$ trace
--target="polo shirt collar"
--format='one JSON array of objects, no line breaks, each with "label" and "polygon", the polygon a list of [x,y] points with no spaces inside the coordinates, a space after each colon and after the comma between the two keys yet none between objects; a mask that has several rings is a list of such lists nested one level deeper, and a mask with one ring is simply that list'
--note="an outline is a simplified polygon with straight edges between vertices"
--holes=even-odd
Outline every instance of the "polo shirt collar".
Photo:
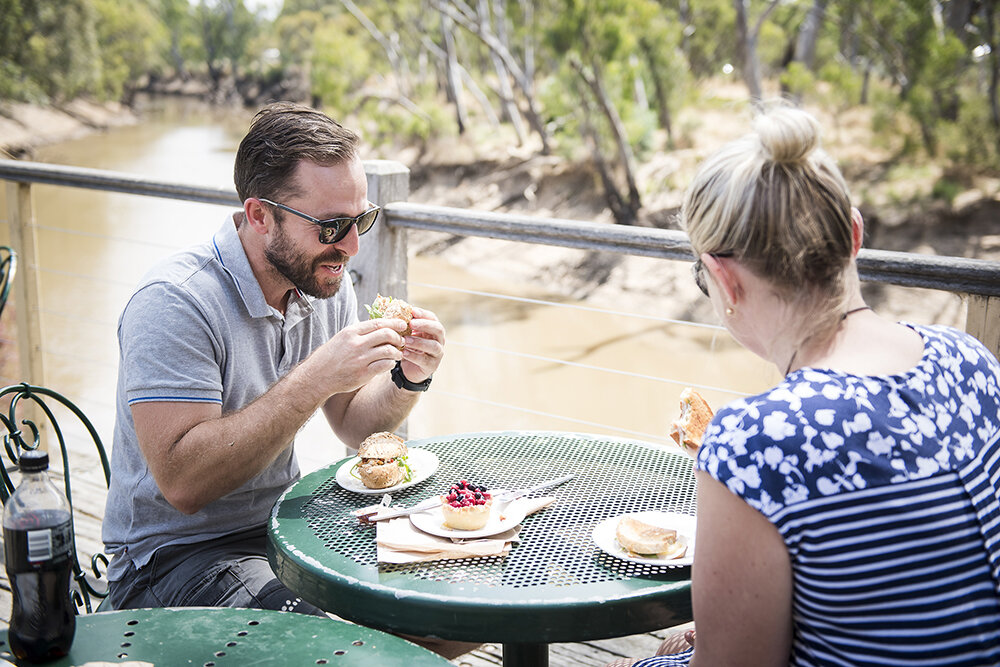
[{"label": "polo shirt collar", "polygon": [[[237,212],[229,216],[213,238],[214,253],[231,277],[251,317],[282,316],[267,303],[256,277],[253,272],[238,233],[235,220]],[[295,310],[295,321],[306,316],[314,310],[313,303],[314,297],[303,293],[296,288],[290,297],[286,308],[285,319]]]},{"label": "polo shirt collar", "polygon": [[258,282],[252,270],[236,228],[235,217],[238,213],[226,216],[226,221],[213,237],[213,250],[217,258],[232,279],[251,317],[266,317],[274,314],[274,310],[268,305]]}]

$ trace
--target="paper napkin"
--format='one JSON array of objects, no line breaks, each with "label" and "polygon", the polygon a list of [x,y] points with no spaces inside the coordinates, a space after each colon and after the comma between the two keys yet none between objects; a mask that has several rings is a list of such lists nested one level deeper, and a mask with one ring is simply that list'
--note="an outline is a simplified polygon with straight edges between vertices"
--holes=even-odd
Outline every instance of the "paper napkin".
[{"label": "paper napkin", "polygon": [[[521,526],[516,526],[502,533],[488,537],[464,540],[457,540],[431,535],[414,528],[407,516],[377,522],[376,535],[377,559],[380,563],[400,564],[448,559],[459,559],[486,556],[503,556],[510,552],[512,544],[517,542]],[[556,500],[553,496],[541,498],[521,499],[514,502],[521,504],[529,515],[546,507]]]}]

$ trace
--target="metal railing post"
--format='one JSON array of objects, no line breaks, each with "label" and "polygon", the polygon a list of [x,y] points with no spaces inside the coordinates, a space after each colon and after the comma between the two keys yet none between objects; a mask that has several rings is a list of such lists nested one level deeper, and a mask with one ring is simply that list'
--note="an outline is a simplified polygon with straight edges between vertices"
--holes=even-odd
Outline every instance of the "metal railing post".
[{"label": "metal railing post", "polygon": [[[359,303],[359,318],[368,319],[363,304],[370,304],[378,293],[403,299],[407,299],[407,276],[408,268],[407,245],[407,229],[392,224],[391,218],[383,211],[379,221],[361,240],[359,253],[349,264]],[[382,206],[392,202],[406,201],[409,194],[409,169],[399,162],[383,160],[371,160],[364,163],[368,184],[368,196],[371,201]]]},{"label": "metal railing post", "polygon": [[1000,297],[967,294],[967,308],[966,331],[984,343],[996,357],[1000,359]]},{"label": "metal railing post", "polygon": [[[36,385],[45,385],[41,315],[39,266],[31,184],[24,182],[8,182],[6,186],[7,192],[8,218],[10,222],[10,244],[19,257],[20,267],[13,284],[15,303],[20,381]],[[40,410],[36,404],[29,402],[22,411],[22,417],[39,425],[39,441],[41,449],[47,449],[48,428],[39,418]]]},{"label": "metal railing post", "polygon": [[20,269],[13,285],[16,303],[16,313],[21,381],[44,386],[45,379],[42,346],[42,331],[37,246],[37,237],[35,231],[31,183],[7,182],[8,218],[10,222],[10,235],[11,245],[17,253],[20,261]]}]

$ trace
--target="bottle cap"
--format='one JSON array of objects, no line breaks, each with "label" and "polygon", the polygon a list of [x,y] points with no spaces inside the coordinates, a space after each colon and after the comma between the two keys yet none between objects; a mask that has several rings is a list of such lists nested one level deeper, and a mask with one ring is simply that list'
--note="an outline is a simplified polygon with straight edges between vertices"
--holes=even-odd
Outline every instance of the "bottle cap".
[{"label": "bottle cap", "polygon": [[19,461],[19,467],[21,472],[35,472],[47,470],[49,465],[49,457],[47,452],[39,450],[26,450],[21,453]]}]

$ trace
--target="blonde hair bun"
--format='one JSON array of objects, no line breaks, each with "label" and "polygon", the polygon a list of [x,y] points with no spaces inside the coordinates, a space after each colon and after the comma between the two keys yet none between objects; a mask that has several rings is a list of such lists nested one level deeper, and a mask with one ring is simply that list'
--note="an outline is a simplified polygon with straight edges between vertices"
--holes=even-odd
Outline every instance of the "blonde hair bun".
[{"label": "blonde hair bun", "polygon": [[810,114],[800,109],[789,107],[777,107],[757,116],[754,121],[754,130],[767,159],[779,164],[799,164],[806,160],[813,151],[819,148],[821,129],[817,120]]}]

